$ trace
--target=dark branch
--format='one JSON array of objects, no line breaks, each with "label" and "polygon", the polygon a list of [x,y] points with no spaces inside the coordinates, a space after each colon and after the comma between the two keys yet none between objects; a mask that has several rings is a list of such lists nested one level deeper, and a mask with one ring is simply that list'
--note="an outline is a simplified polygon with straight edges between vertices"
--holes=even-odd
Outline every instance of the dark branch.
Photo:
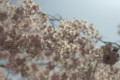
[{"label": "dark branch", "polygon": [[94,80],[94,77],[96,70],[98,63],[98,61],[97,61],[94,68],[93,73],[91,80]]},{"label": "dark branch", "polygon": [[5,68],[6,66],[2,64],[0,64],[0,67]]},{"label": "dark branch", "polygon": [[115,45],[120,48],[120,45],[114,42],[107,41],[99,40],[101,42],[107,45],[109,43],[111,43]]}]

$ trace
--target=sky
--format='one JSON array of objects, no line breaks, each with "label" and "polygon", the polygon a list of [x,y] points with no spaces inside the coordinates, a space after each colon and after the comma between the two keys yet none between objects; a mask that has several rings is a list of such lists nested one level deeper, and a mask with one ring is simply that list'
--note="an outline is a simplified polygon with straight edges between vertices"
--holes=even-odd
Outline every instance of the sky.
[{"label": "sky", "polygon": [[[120,10],[119,6],[120,8],[119,2],[120,4],[120,0],[32,0],[34,1],[39,4],[40,4],[41,11],[45,13],[53,16],[57,14],[58,14],[64,18],[64,19],[69,20],[78,19],[82,20],[86,20],[88,21],[88,25],[92,23],[97,30],[99,30],[101,36],[103,36],[103,40],[106,41],[112,41],[114,42],[119,41],[120,37],[117,32],[118,30],[117,26],[120,24]],[[16,1],[24,1],[22,0],[11,0],[11,3],[16,3]]]},{"label": "sky", "polygon": [[120,0],[33,0],[36,2],[40,4],[41,11],[46,13],[47,14],[53,15],[53,16],[57,14],[61,15],[64,19],[71,20],[75,19],[86,20],[88,21],[88,25],[92,23],[93,23],[95,28],[99,30],[101,36],[103,36],[103,40],[108,41],[118,41],[120,38],[120,37],[117,33],[118,29],[117,27],[120,23],[120,8],[118,7],[120,7],[119,3],[120,5]]}]

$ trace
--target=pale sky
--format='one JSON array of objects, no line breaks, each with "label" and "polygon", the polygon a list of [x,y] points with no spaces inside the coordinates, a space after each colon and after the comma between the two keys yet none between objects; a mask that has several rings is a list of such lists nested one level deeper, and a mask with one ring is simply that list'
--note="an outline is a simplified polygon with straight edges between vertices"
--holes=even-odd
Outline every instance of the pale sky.
[{"label": "pale sky", "polygon": [[[32,0],[34,1],[39,4],[40,4],[41,11],[47,14],[53,15],[53,16],[57,14],[61,15],[64,19],[71,20],[75,18],[82,20],[87,20],[89,25],[90,24],[93,23],[95,28],[99,30],[100,34],[101,35],[103,36],[103,40],[110,41],[118,41],[120,38],[120,37],[117,33],[118,30],[117,25],[119,25],[120,23],[120,0]],[[24,1],[22,0],[11,0],[13,4],[14,3],[17,1]]]},{"label": "pale sky", "polygon": [[118,41],[120,38],[120,37],[117,33],[118,30],[116,26],[119,24],[120,24],[120,0],[34,0],[35,2],[40,3],[41,11],[42,11],[48,14],[53,15],[57,14],[61,15],[64,19],[71,20],[75,18],[82,20],[83,20],[83,19],[88,21],[88,25],[89,24],[93,23],[95,28],[96,28],[99,30],[101,36],[102,35],[104,40],[113,41]]}]

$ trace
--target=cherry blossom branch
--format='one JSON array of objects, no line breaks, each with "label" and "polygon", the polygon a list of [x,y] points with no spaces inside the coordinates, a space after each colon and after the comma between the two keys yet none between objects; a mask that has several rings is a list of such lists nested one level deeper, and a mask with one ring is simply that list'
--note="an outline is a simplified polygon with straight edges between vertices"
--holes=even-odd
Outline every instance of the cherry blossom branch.
[{"label": "cherry blossom branch", "polygon": [[98,61],[97,61],[94,68],[93,73],[91,80],[94,80],[94,77],[96,70],[98,63]]},{"label": "cherry blossom branch", "polygon": [[99,40],[101,42],[105,44],[111,43],[114,44],[120,48],[120,45],[114,42],[107,41]]},{"label": "cherry blossom branch", "polygon": [[8,80],[9,72],[10,74],[9,68],[8,66],[8,72],[6,78],[6,80]]},{"label": "cherry blossom branch", "polygon": [[[48,18],[51,24],[54,26],[54,22],[57,21],[64,20],[59,14],[59,17],[55,17],[55,16],[48,15]],[[101,39],[102,40],[98,40],[101,42],[105,44],[111,43],[119,47],[120,49],[120,45],[114,42],[106,41],[105,41]],[[42,13],[42,12],[41,11],[41,13]],[[96,37],[96,39],[97,39],[97,38]]]},{"label": "cherry blossom branch", "polygon": [[48,15],[49,20],[52,25],[54,25],[54,22],[57,21],[63,20],[63,19],[59,14],[58,17],[54,16]]},{"label": "cherry blossom branch", "polygon": [[0,67],[5,68],[5,65],[1,64]]},{"label": "cherry blossom branch", "polygon": [[46,63],[36,63],[41,66],[42,65],[46,66],[48,64]]},{"label": "cherry blossom branch", "polygon": [[40,14],[44,14],[48,17],[48,20],[53,27],[56,25],[53,23],[58,22],[59,22],[59,21],[64,19],[58,14],[57,14],[54,16],[48,14],[46,15],[46,14],[42,12],[38,12],[37,14],[42,15]]},{"label": "cherry blossom branch", "polygon": [[[48,15],[47,15],[50,23],[51,23],[54,28],[54,22],[56,21],[65,20],[59,15],[58,14],[59,17]],[[111,43],[119,47],[120,49],[120,45],[114,42],[106,41],[105,41],[101,39],[102,40],[98,40],[101,42],[105,44]],[[43,14],[45,13],[40,12]],[[97,38],[96,37],[96,39],[97,39]]]}]

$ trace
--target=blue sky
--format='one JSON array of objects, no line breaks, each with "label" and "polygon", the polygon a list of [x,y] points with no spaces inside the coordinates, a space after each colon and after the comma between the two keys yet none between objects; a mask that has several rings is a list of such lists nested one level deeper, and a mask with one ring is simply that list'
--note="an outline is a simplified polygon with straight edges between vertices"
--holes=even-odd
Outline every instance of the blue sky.
[{"label": "blue sky", "polygon": [[[119,25],[120,23],[120,8],[118,7],[120,7],[119,3],[120,5],[120,0],[32,0],[34,1],[39,4],[40,4],[41,11],[47,14],[53,15],[53,16],[57,14],[61,15],[64,19],[71,20],[75,18],[82,20],[87,20],[89,25],[90,24],[93,23],[95,28],[99,30],[100,34],[101,35],[103,36],[103,40],[110,41],[118,41],[120,38],[120,37],[117,33],[118,30],[117,25]],[[14,3],[17,1],[24,1],[22,0],[11,0],[13,4]]]},{"label": "blue sky", "polygon": [[102,35],[104,40],[109,41],[118,41],[120,38],[120,37],[117,33],[118,30],[117,25],[120,24],[120,8],[118,7],[120,7],[119,3],[120,5],[120,0],[33,0],[36,2],[40,4],[41,10],[41,11],[46,13],[52,15],[58,14],[62,16],[64,19],[71,20],[75,18],[82,20],[87,20],[89,25],[90,24],[93,23],[95,28],[99,29],[100,35]]}]

